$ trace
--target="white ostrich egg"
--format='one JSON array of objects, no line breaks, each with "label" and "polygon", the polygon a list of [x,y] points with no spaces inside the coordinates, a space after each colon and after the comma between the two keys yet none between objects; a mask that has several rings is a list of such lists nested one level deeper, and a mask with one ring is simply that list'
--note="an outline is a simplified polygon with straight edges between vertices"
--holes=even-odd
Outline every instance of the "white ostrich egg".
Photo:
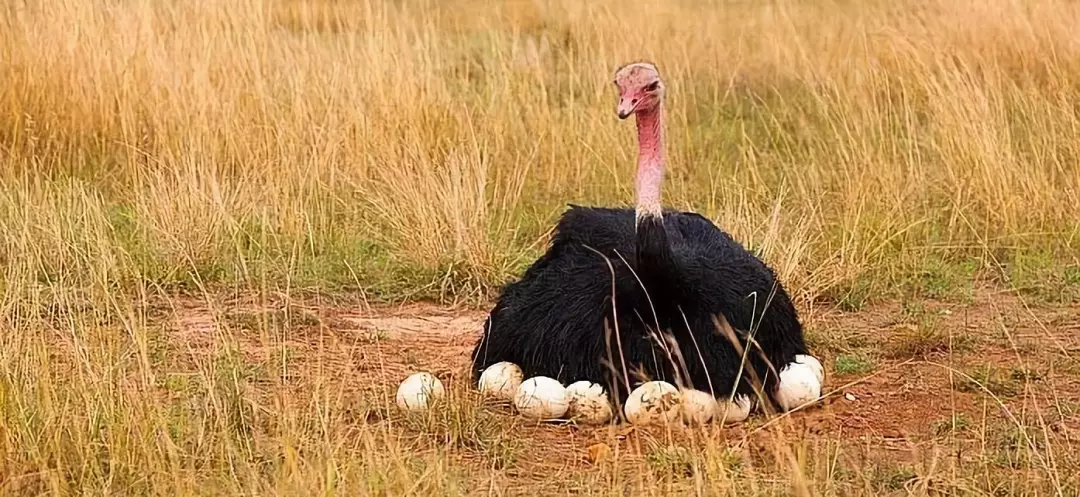
[{"label": "white ostrich egg", "polygon": [[562,417],[568,410],[570,397],[565,387],[555,379],[543,376],[538,376],[524,380],[519,386],[514,397],[514,405],[521,414],[527,417],[537,419],[556,419]]},{"label": "white ostrich egg", "polygon": [[726,397],[718,399],[718,404],[717,413],[715,417],[720,423],[738,423],[747,419],[751,411],[753,403],[751,398],[746,395],[737,394],[730,402]]},{"label": "white ostrich egg", "polygon": [[818,374],[811,364],[793,362],[782,369],[779,375],[779,383],[775,396],[782,409],[788,411],[807,403],[815,401],[820,397],[821,389],[821,384],[818,380]]},{"label": "white ostrich egg", "polygon": [[717,401],[710,393],[694,389],[684,389],[680,392],[682,416],[684,421],[688,424],[704,424],[709,422],[715,415],[717,411]]},{"label": "white ostrich egg", "polygon": [[478,383],[479,391],[483,394],[500,400],[511,401],[523,380],[523,373],[519,366],[511,362],[502,361],[494,364],[485,369],[481,375]]},{"label": "white ostrich egg", "polygon": [[794,362],[804,364],[810,367],[814,372],[817,378],[819,384],[823,385],[825,373],[824,369],[820,361],[816,358],[810,355],[804,354],[800,354],[795,356]]},{"label": "white ostrich egg", "polygon": [[432,374],[425,372],[418,372],[407,377],[399,386],[396,396],[396,403],[402,409],[410,411],[420,411],[428,408],[433,401],[444,397],[446,391],[441,381]]},{"label": "white ostrich egg", "polygon": [[667,424],[679,420],[681,403],[678,389],[666,381],[651,381],[643,384],[633,390],[628,397],[624,409],[624,413],[628,421],[633,424],[643,425],[654,424]]},{"label": "white ostrich egg", "polygon": [[609,421],[613,414],[609,399],[603,387],[596,383],[585,380],[571,383],[566,389],[569,396],[569,406],[567,412],[568,417],[586,424],[599,424]]}]

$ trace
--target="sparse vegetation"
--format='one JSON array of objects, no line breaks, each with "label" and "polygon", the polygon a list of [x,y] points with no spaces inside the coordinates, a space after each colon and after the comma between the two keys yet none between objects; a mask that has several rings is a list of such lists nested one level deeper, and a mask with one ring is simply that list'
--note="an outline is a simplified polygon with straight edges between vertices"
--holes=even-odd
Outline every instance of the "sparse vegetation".
[{"label": "sparse vegetation", "polygon": [[[514,1],[241,0],[229,2],[15,1],[0,4],[0,448],[0,495],[357,495],[459,495],[526,488],[539,494],[730,495],[1075,495],[1078,491],[1075,303],[1080,296],[1080,139],[1079,5],[1064,0],[759,3]],[[702,212],[772,264],[802,308],[818,345],[844,381],[883,372],[817,427],[799,428],[814,410],[775,420],[681,432],[529,425],[475,400],[464,386],[459,337],[417,345],[435,320],[412,326],[357,324],[356,318],[404,301],[479,305],[535,258],[565,203],[624,205],[630,202],[633,131],[615,118],[611,72],[635,58],[655,60],[670,86],[668,206]],[[432,369],[453,388],[447,409],[417,418],[393,410],[393,391],[406,369]],[[930,445],[896,450],[900,429],[938,436]],[[927,298],[980,309],[947,315],[920,307]],[[605,462],[583,462],[584,446],[600,441],[612,449]],[[901,320],[900,332],[883,331],[880,315]],[[900,297],[912,304],[898,312],[886,305]]]},{"label": "sparse vegetation", "polygon": [[894,358],[927,357],[937,353],[960,352],[968,351],[974,348],[979,335],[964,329],[942,326],[942,317],[951,315],[952,311],[946,308],[935,311],[926,310],[920,302],[905,302],[903,310],[903,319],[888,342],[883,346],[886,356]]},{"label": "sparse vegetation", "polygon": [[974,368],[967,372],[967,377],[956,384],[959,391],[972,392],[987,392],[996,396],[1005,396],[1009,397],[1017,395],[1020,382],[1023,378],[1018,378],[1016,374],[1009,373],[996,366],[988,364]]},{"label": "sparse vegetation", "polygon": [[947,419],[934,422],[931,428],[933,435],[940,437],[946,436],[962,432],[970,427],[970,421],[964,414],[957,413],[952,415]]},{"label": "sparse vegetation", "polygon": [[874,369],[874,364],[872,358],[861,354],[847,354],[838,356],[835,361],[834,368],[837,374],[844,375],[860,375],[868,373]]}]

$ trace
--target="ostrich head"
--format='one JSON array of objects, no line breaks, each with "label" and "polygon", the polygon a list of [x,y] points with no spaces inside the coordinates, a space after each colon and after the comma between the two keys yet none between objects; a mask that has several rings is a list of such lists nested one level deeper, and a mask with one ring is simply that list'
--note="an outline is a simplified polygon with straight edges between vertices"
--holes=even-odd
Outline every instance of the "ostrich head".
[{"label": "ostrich head", "polygon": [[657,69],[652,63],[640,62],[626,65],[618,69],[615,75],[614,83],[618,87],[619,95],[619,101],[617,107],[617,113],[620,119],[624,119],[635,113],[648,113],[657,108],[663,99],[664,91],[664,86]]},{"label": "ostrich head", "polygon": [[662,220],[660,192],[664,174],[664,163],[662,102],[665,90],[664,85],[655,66],[645,61],[626,65],[617,70],[614,81],[619,91],[619,99],[617,113],[620,119],[625,119],[634,113],[638,135],[638,170],[636,180],[636,216],[639,221],[645,216]]}]

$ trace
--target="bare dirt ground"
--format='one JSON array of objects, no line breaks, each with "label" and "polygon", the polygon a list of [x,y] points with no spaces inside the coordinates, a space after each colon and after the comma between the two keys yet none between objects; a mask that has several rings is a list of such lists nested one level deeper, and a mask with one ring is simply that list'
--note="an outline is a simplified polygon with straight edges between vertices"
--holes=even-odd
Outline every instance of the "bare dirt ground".
[{"label": "bare dirt ground", "polygon": [[[788,439],[808,440],[812,451],[831,446],[855,448],[862,465],[897,467],[902,481],[946,460],[953,468],[982,463],[1010,475],[1056,479],[1054,486],[1078,486],[1076,450],[1080,429],[1080,309],[1075,305],[1032,304],[1005,292],[983,289],[965,303],[917,302],[876,304],[852,313],[825,306],[802,311],[813,352],[826,367],[825,397],[818,405],[775,419],[759,413],[739,426],[709,427],[710,447],[728,447],[751,453],[768,449],[780,429]],[[267,406],[285,390],[299,395],[335,384],[344,400],[366,408],[357,423],[394,423],[393,395],[398,383],[413,371],[428,370],[464,393],[468,378],[469,355],[486,315],[484,310],[445,308],[420,304],[367,310],[308,302],[286,306],[273,303],[232,302],[218,305],[216,312],[202,302],[186,301],[166,333],[174,351],[185,351],[190,359],[209,354],[227,333],[250,363],[262,365],[268,372],[254,384]],[[599,472],[597,451],[612,450],[648,468],[650,447],[677,442],[649,430],[636,430],[627,426],[587,427],[559,424],[533,425],[519,419],[506,408],[495,408],[495,414],[528,450],[519,450],[511,463],[493,463],[490,449],[460,450],[460,460],[479,484],[514,483],[535,493],[570,491],[581,476]],[[402,438],[425,436],[399,427]],[[410,445],[420,450],[442,442]]]}]

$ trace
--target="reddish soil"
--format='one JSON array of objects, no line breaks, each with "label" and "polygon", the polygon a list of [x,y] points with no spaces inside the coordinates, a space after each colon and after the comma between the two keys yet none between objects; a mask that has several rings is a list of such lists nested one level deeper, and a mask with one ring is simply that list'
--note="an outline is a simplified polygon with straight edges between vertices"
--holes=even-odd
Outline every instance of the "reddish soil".
[{"label": "reddish soil", "polygon": [[[771,420],[759,412],[743,425],[709,428],[721,443],[751,450],[767,446],[779,430],[790,436],[867,448],[868,457],[916,463],[939,449],[946,437],[955,453],[935,455],[963,460],[980,452],[963,448],[985,446],[987,434],[1024,426],[1065,454],[1075,453],[1080,424],[1080,306],[1029,304],[1008,293],[983,289],[968,303],[921,302],[917,312],[896,303],[876,305],[856,312],[817,308],[804,314],[813,351],[826,367],[825,398],[815,406]],[[420,304],[364,311],[350,308],[292,304],[289,326],[256,326],[253,320],[283,317],[242,303],[224,306],[222,322],[233,326],[215,328],[213,316],[204,306],[192,303],[175,314],[179,319],[169,336],[172,343],[197,355],[212,348],[213,336],[227,327],[248,359],[267,364],[288,348],[286,388],[297,392],[333,382],[380,413],[369,422],[393,415],[393,395],[398,383],[411,372],[429,370],[451,386],[467,383],[469,354],[486,316],[483,310],[454,309]],[[516,420],[507,409],[505,415],[517,434],[561,457],[527,458],[497,476],[544,484],[545,475],[588,469],[590,447],[599,442],[633,447],[658,436],[625,426],[593,428],[554,424],[532,426]],[[869,368],[843,375],[836,370],[837,357],[846,354],[873,358]],[[1062,467],[1059,477],[1076,485],[1078,477]]]}]

